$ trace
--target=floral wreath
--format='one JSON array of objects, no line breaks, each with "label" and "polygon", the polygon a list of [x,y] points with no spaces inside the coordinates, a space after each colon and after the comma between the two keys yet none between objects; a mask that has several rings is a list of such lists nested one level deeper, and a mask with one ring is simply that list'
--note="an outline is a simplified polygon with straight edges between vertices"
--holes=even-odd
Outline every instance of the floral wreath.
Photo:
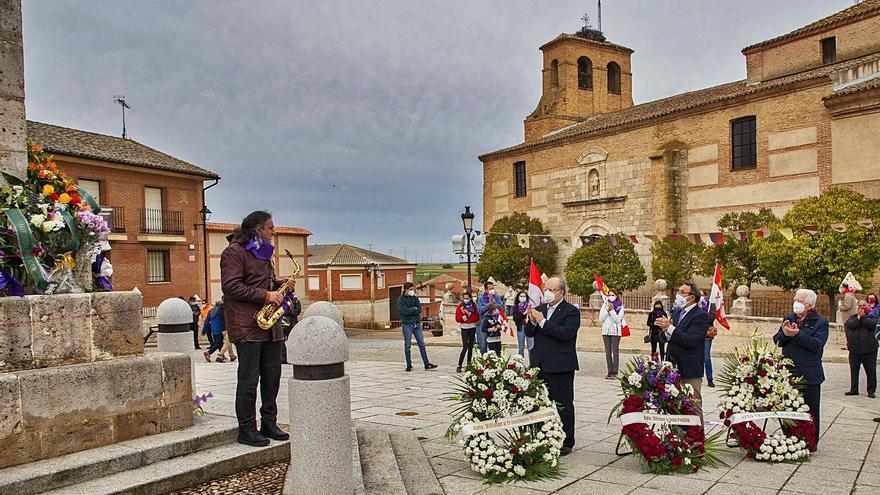
[{"label": "floral wreath", "polygon": [[[803,383],[803,378],[792,376],[793,361],[784,357],[778,347],[761,342],[755,332],[749,345],[745,349],[735,348],[732,355],[726,358],[725,368],[718,378],[721,394],[720,417],[730,430],[730,434],[746,452],[747,457],[761,461],[794,463],[806,461],[816,446],[816,430],[812,420],[792,419],[804,416],[809,409],[798,389]],[[782,430],[769,435],[752,420],[743,420],[752,417],[756,419],[779,419]],[[752,416],[746,413],[760,413]]]},{"label": "floral wreath", "polygon": [[[630,361],[626,371],[620,379],[623,400],[614,407],[608,421],[617,412],[622,424],[621,440],[625,438],[635,456],[645,464],[651,473],[658,474],[683,473],[694,473],[705,467],[716,467],[723,463],[717,455],[723,447],[719,432],[706,439],[702,424],[693,424],[693,417],[699,415],[694,403],[692,386],[683,382],[681,376],[671,362],[657,360],[658,354],[650,356],[637,356]],[[640,418],[639,413],[654,415],[657,421],[654,427],[645,422],[626,422],[625,414],[636,413],[633,417]],[[674,424],[671,416],[691,424]]]},{"label": "floral wreath", "polygon": [[459,445],[472,470],[481,474],[489,484],[519,481],[535,481],[560,478],[563,474],[559,462],[560,451],[565,435],[553,401],[549,399],[547,388],[537,376],[538,368],[526,368],[522,356],[499,356],[491,351],[481,355],[475,355],[464,373],[455,378],[455,391],[448,399],[461,403],[453,412],[454,419],[446,434],[450,440],[461,434]]}]

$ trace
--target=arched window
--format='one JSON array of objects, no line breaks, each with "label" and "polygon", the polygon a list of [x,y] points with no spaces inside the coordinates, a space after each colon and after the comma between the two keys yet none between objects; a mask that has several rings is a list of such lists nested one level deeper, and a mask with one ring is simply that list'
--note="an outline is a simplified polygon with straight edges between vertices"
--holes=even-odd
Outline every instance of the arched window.
[{"label": "arched window", "polygon": [[621,92],[621,73],[620,66],[614,62],[610,62],[607,66],[607,83],[609,93],[620,94]]},{"label": "arched window", "polygon": [[578,60],[578,87],[581,89],[593,89],[592,76],[592,63],[590,59],[586,57],[580,57]]},{"label": "arched window", "polygon": [[556,87],[559,85],[558,74],[558,60],[554,59],[551,63],[550,72],[550,83],[551,87]]}]

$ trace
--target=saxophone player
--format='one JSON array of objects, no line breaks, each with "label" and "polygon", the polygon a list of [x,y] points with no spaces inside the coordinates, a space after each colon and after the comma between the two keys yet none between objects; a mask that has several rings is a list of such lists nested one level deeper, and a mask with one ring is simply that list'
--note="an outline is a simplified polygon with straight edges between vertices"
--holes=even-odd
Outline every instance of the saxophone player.
[{"label": "saxophone player", "polygon": [[[239,426],[238,442],[246,445],[265,446],[269,444],[269,439],[288,440],[289,434],[278,428],[276,399],[280,387],[282,352],[284,345],[284,333],[278,323],[266,330],[261,329],[254,316],[267,303],[282,304],[283,299],[274,276],[273,258],[274,248],[272,244],[274,225],[271,215],[264,211],[255,211],[246,216],[239,227],[228,237],[229,244],[222,253],[220,263],[222,288],[225,304],[224,310],[230,341],[235,344],[238,356],[237,382],[235,408]],[[256,421],[256,396],[258,384],[262,403],[260,410],[260,428],[258,432]]]}]

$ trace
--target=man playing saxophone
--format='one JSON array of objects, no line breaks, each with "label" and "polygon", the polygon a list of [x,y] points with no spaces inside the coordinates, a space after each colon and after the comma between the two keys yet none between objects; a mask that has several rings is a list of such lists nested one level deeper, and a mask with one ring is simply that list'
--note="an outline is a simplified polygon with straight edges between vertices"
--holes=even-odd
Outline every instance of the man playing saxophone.
[{"label": "man playing saxophone", "polygon": [[[277,322],[266,330],[260,328],[255,316],[268,303],[283,304],[284,295],[278,291],[279,283],[275,280],[273,262],[274,247],[271,243],[274,233],[274,224],[270,214],[264,211],[255,211],[246,216],[239,227],[228,237],[229,244],[222,253],[220,262],[222,290],[224,295],[226,321],[230,340],[235,344],[238,356],[237,382],[235,408],[239,426],[238,443],[254,446],[264,446],[269,444],[269,439],[288,440],[289,434],[279,429],[276,422],[277,416],[276,400],[280,385],[282,353],[284,345],[284,333]],[[260,409],[261,422],[259,432],[256,426],[256,393],[259,384],[262,405]]]}]

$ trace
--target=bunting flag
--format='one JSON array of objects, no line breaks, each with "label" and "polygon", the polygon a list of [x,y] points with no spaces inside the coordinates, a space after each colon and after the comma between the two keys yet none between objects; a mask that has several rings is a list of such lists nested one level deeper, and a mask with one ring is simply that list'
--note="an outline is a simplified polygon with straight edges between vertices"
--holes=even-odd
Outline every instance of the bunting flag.
[{"label": "bunting flag", "polygon": [[862,227],[867,228],[872,228],[873,226],[873,220],[871,219],[865,219],[857,221],[857,224]]},{"label": "bunting flag", "polygon": [[502,246],[506,247],[510,246],[510,245],[512,241],[512,236],[509,234],[500,234],[498,237],[499,242]]},{"label": "bunting flag", "polygon": [[791,228],[782,228],[778,229],[778,231],[782,236],[786,238],[786,240],[792,240],[793,238],[793,232]]},{"label": "bunting flag", "polygon": [[732,234],[734,238],[740,241],[747,241],[748,239],[748,232],[747,232],[743,230],[739,230],[737,231],[733,231]]},{"label": "bunting flag", "polygon": [[717,232],[712,232],[714,233],[709,233],[709,237],[710,241],[716,246],[724,245],[725,241],[725,237],[723,233]]},{"label": "bunting flag", "polygon": [[659,236],[654,234],[647,234],[644,236],[653,242],[659,242],[660,240]]},{"label": "bunting flag", "polygon": [[755,231],[755,235],[760,238],[765,238],[769,237],[771,233],[769,229],[763,228]]},{"label": "bunting flag", "polygon": [[847,284],[847,286],[855,291],[861,291],[864,289],[851,272],[848,272],[840,284],[839,289],[841,292],[843,289],[843,284]]},{"label": "bunting flag", "polygon": [[715,320],[726,329],[730,330],[730,325],[727,321],[724,312],[723,290],[722,281],[722,272],[719,264],[716,264],[714,276],[709,299],[709,304],[708,309],[711,314],[713,306],[715,310]]},{"label": "bunting flag", "polygon": [[582,246],[589,246],[593,245],[595,241],[593,237],[589,236],[580,236],[580,241],[581,239]]},{"label": "bunting flag", "polygon": [[637,244],[638,242],[637,236],[635,235],[630,235],[629,237],[630,241],[634,244]]},{"label": "bunting flag", "polygon": [[528,249],[530,246],[530,236],[527,234],[517,234],[516,237],[518,246],[521,248]]},{"label": "bunting flag", "polygon": [[669,234],[667,237],[673,239],[671,240],[677,241],[682,239],[682,234],[678,233],[671,233],[673,234]]},{"label": "bunting flag", "polygon": [[539,271],[533,259],[530,260],[529,283],[527,293],[530,306],[534,308],[544,303],[543,296],[543,282]]},{"label": "bunting flag", "polygon": [[702,244],[703,242],[701,234],[697,233],[690,233],[692,234],[687,234],[687,237],[690,242],[697,245]]},{"label": "bunting flag", "polygon": [[611,246],[616,247],[618,246],[618,239],[616,234],[612,234],[612,235],[607,236],[609,242]]},{"label": "bunting flag", "polygon": [[833,231],[841,233],[846,232],[846,227],[845,223],[834,223],[829,226]]},{"label": "bunting flag", "polygon": [[538,244],[542,247],[546,249],[552,248],[551,247],[555,244],[554,243],[553,239],[549,236],[539,236],[538,239]]},{"label": "bunting flag", "polygon": [[819,232],[819,228],[816,226],[806,226],[802,228],[804,232],[811,236],[816,236]]}]

